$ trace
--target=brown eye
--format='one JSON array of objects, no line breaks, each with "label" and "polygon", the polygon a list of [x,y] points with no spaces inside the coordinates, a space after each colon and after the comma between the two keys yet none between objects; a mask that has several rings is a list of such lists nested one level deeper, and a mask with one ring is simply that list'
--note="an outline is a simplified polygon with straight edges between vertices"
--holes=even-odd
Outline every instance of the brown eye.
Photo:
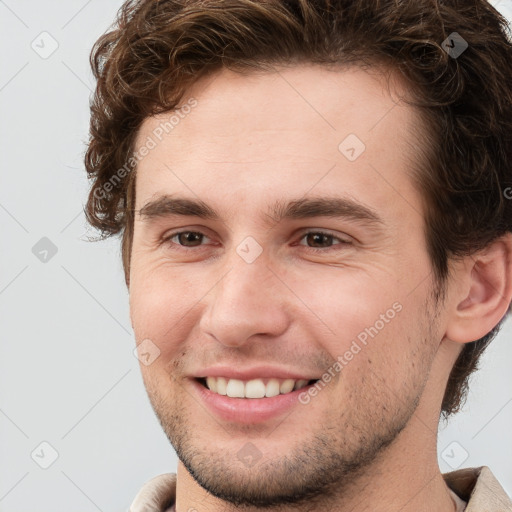
[{"label": "brown eye", "polygon": [[179,243],[182,245],[189,246],[190,243],[192,245],[190,246],[195,246],[200,245],[201,240],[203,235],[201,233],[193,232],[182,232],[177,235]]},{"label": "brown eye", "polygon": [[311,244],[311,246],[316,247],[322,246],[323,247],[327,246],[331,246],[334,237],[331,235],[320,233],[315,233],[313,232],[306,235],[305,236],[308,244]]},{"label": "brown eye", "polygon": [[[326,251],[332,247],[337,246],[341,247],[352,244],[349,240],[344,240],[332,234],[319,231],[310,231],[302,236],[301,240],[305,239],[307,244],[299,244],[308,246],[313,251],[317,251],[328,252]],[[338,243],[333,243],[334,240],[338,241]]]},{"label": "brown eye", "polygon": [[164,242],[167,242],[171,245],[175,245],[185,247],[185,248],[201,246],[201,243],[205,237],[205,235],[199,232],[185,231],[174,233],[165,238]]}]

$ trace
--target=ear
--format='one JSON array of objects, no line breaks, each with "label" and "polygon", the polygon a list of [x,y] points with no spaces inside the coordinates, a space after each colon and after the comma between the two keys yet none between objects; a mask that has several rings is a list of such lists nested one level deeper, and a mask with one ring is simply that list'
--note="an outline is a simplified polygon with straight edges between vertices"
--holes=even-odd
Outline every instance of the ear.
[{"label": "ear", "polygon": [[476,341],[487,334],[497,325],[507,312],[512,299],[512,233],[507,233],[476,254],[464,258],[464,263],[454,277],[460,285],[457,292],[452,313],[447,325],[446,336],[450,340],[461,343]]}]

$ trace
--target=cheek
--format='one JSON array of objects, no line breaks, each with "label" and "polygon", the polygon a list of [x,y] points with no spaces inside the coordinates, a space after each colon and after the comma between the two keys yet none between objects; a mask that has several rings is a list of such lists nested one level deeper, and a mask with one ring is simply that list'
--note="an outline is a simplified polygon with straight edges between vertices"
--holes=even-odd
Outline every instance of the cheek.
[{"label": "cheek", "polygon": [[400,283],[389,274],[382,273],[378,279],[370,279],[362,272],[357,273],[341,269],[337,278],[321,279],[319,275],[305,283],[304,278],[296,280],[292,287],[308,307],[307,320],[303,327],[316,326],[311,332],[332,358],[340,363],[342,368],[350,366],[349,373],[363,371],[367,365],[398,383],[402,377],[405,368],[419,366],[421,357],[428,357],[434,340],[429,340],[424,307],[424,287],[420,287],[415,294],[410,294],[410,290],[402,288]]},{"label": "cheek", "polygon": [[174,276],[160,272],[150,265],[145,265],[142,270],[142,265],[137,264],[132,270],[130,289],[130,312],[137,341],[147,338],[157,341],[162,340],[166,334],[173,333],[173,326],[178,325],[180,318],[185,317],[187,312],[190,308],[193,300],[191,296],[191,287],[187,286],[176,272]]},{"label": "cheek", "polygon": [[[294,277],[290,275],[288,282],[298,298],[294,300],[301,305],[302,316],[311,326],[314,321],[322,331],[326,333],[332,348],[337,351],[336,355],[345,350],[352,340],[358,337],[364,342],[367,331],[375,332],[375,323],[379,332],[387,329],[390,324],[398,321],[402,307],[399,300],[400,291],[392,277],[382,272],[378,277],[364,269],[344,268],[337,269],[327,268],[313,273],[306,279],[303,273]],[[308,310],[303,310],[305,304]]]},{"label": "cheek", "polygon": [[134,261],[130,291],[130,312],[134,331],[137,343],[148,338],[159,347],[161,357],[154,362],[169,364],[169,361],[180,359],[180,352],[184,349],[187,342],[193,335],[193,331],[199,323],[201,314],[209,291],[218,279],[217,275],[210,285],[208,276],[189,268],[179,267],[173,267],[166,263],[146,261]]}]

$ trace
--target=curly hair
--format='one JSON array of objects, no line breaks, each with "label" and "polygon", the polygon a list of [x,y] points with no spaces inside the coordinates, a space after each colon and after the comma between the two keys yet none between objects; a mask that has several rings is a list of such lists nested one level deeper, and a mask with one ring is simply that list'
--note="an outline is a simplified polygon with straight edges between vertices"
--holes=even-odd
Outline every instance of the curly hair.
[{"label": "curly hair", "polygon": [[[425,205],[425,237],[440,298],[449,274],[449,259],[473,254],[512,229],[512,202],[506,192],[512,183],[512,43],[506,19],[485,0],[128,0],[120,9],[115,23],[98,40],[91,51],[90,62],[97,84],[91,103],[90,137],[84,163],[92,185],[86,205],[87,221],[105,237],[122,233],[122,256],[127,287],[133,234],[136,164],[133,147],[140,126],[147,117],[176,109],[189,86],[204,76],[225,68],[242,73],[272,70],[275,65],[307,63],[326,65],[386,66],[407,81],[410,97],[407,102],[421,113],[423,135],[417,165],[410,173]],[[459,411],[466,400],[469,377],[478,367],[479,357],[500,329],[503,320],[483,338],[465,344],[450,374],[442,404],[444,418]],[[449,51],[455,47],[454,39],[468,46],[459,56]]]}]

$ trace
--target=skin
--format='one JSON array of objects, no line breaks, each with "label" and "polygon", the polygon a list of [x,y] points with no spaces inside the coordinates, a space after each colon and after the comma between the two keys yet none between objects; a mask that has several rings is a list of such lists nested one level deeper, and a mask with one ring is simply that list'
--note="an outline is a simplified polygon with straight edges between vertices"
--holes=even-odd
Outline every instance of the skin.
[{"label": "skin", "polygon": [[[281,511],[452,511],[456,509],[437,465],[437,428],[447,377],[464,343],[486,334],[504,314],[512,295],[510,272],[511,240],[507,236],[481,254],[452,263],[444,303],[437,305],[432,298],[435,285],[424,235],[424,213],[420,197],[408,173],[415,156],[413,130],[421,122],[416,112],[398,99],[405,89],[396,79],[391,95],[380,74],[355,68],[331,70],[311,65],[304,65],[244,76],[225,70],[193,84],[184,98],[196,97],[197,106],[138,163],[136,185],[136,211],[164,193],[204,201],[220,213],[220,220],[173,216],[147,219],[136,213],[130,272],[130,312],[137,343],[148,338],[160,349],[160,357],[141,370],[151,404],[178,456],[177,511],[277,510]],[[258,424],[244,425],[222,420],[206,410],[191,385],[191,378],[208,365],[224,363],[246,368],[260,364],[275,365],[309,375],[321,376],[366,328],[373,325],[396,302],[403,308],[308,404],[295,404],[286,414]],[[274,201],[324,196],[349,197],[374,210],[384,221],[378,227],[345,218],[322,217],[275,221],[265,212]],[[367,149],[352,163],[337,148],[350,132],[363,141]],[[250,235],[264,251],[250,264],[238,255],[236,247]],[[250,441],[262,455],[255,465],[247,468],[236,455]],[[144,120],[136,145],[142,145],[168,114]],[[162,241],[176,231],[199,232],[206,235],[194,244],[177,237]],[[329,231],[335,238],[313,242],[304,234],[318,230]]]}]

